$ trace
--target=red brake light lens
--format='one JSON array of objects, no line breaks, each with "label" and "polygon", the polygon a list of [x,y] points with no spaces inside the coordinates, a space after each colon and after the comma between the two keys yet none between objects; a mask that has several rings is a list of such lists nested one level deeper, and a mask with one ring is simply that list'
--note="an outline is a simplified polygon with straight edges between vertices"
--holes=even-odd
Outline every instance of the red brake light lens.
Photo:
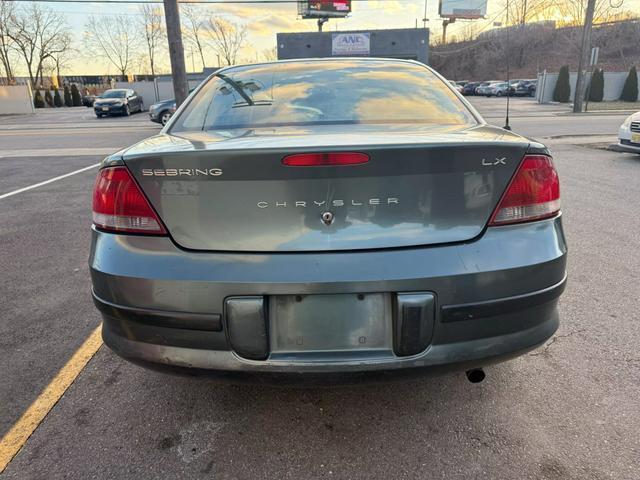
[{"label": "red brake light lens", "polygon": [[94,186],[93,197],[93,221],[96,226],[102,229],[117,232],[157,234],[167,234],[157,215],[127,169],[126,167],[112,167],[100,170]]},{"label": "red brake light lens", "polygon": [[551,158],[544,155],[526,155],[491,218],[489,225],[502,225],[542,219],[554,216],[560,211],[560,192],[559,179]]},{"label": "red brake light lens", "polygon": [[353,165],[363,164],[369,162],[369,157],[367,154],[355,152],[329,152],[327,153],[309,153],[289,155],[282,160],[282,165],[293,166],[330,166]]}]

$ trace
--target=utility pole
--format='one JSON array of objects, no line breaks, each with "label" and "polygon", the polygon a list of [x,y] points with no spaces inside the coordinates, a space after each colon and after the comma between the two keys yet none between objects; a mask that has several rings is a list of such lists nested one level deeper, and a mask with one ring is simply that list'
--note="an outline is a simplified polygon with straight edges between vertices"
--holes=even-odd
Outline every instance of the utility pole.
[{"label": "utility pole", "polygon": [[175,100],[177,106],[181,105],[188,96],[188,85],[181,31],[178,0],[163,0],[166,23],[168,42]]},{"label": "utility pole", "polygon": [[[427,0],[425,0],[424,5],[424,15],[422,20],[423,24],[423,28],[426,28],[426,24],[429,20],[427,17]],[[417,26],[416,27],[417,29]]]},{"label": "utility pole", "polygon": [[576,86],[574,94],[574,102],[573,113],[581,113],[582,111],[584,92],[584,75],[583,70],[588,61],[588,57],[591,50],[591,34],[596,0],[588,0],[588,1],[582,35],[582,39],[577,76]]},{"label": "utility pole", "polygon": [[450,18],[448,19],[444,19],[442,23],[443,28],[442,35],[442,44],[446,44],[446,39],[447,27],[449,24],[454,23],[456,19],[454,18]]}]

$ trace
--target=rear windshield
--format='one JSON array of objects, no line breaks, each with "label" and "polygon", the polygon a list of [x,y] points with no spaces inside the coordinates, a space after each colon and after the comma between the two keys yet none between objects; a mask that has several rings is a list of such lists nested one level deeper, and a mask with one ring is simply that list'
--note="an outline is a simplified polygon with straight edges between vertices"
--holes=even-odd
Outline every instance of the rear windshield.
[{"label": "rear windshield", "polygon": [[171,127],[172,132],[203,130],[220,130],[277,126],[336,124],[416,123],[453,124],[477,124],[476,120],[466,107],[445,83],[424,66],[400,62],[335,60],[337,61],[289,62],[239,67],[225,70],[211,78],[190,102]]}]

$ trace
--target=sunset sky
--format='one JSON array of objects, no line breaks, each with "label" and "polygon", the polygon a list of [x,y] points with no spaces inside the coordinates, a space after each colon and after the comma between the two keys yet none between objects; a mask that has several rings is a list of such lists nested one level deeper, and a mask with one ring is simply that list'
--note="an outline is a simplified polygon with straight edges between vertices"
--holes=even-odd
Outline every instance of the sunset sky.
[{"label": "sunset sky", "polygon": [[[316,31],[317,27],[314,20],[302,20],[297,17],[297,5],[292,3],[271,5],[259,4],[212,4],[199,6],[207,16],[215,15],[234,22],[245,24],[248,29],[247,45],[239,56],[245,61],[255,61],[264,51],[275,47],[275,37],[277,32]],[[417,22],[421,27],[424,10],[424,0],[372,0],[354,2],[351,15],[344,19],[332,19],[325,27],[325,31],[358,29],[413,28]],[[104,61],[83,54],[82,35],[89,15],[103,16],[117,14],[124,14],[136,20],[140,19],[139,6],[134,4],[69,4],[47,3],[43,7],[54,9],[63,14],[74,33],[74,45],[81,53],[68,66],[65,73],[78,74],[115,74],[115,68]],[[486,20],[460,21],[449,26],[448,35],[450,39],[465,32],[473,24],[476,31],[485,31],[493,27],[493,22],[505,20],[504,0],[489,0]],[[432,36],[441,36],[441,20],[438,16],[438,4],[436,0],[428,0],[427,16],[430,20],[427,24]],[[196,54],[186,47],[185,53],[188,70],[201,70],[201,64]],[[168,56],[165,49],[160,56],[160,70],[167,72],[169,65]],[[206,56],[207,66],[215,66],[217,62],[213,49],[209,46]],[[624,0],[624,10],[638,10],[640,0]],[[140,71],[141,67],[134,67],[132,74]],[[141,58],[135,65],[141,65]]]},{"label": "sunset sky", "polygon": [[[297,5],[289,3],[272,5],[258,4],[222,4],[198,5],[208,16],[215,15],[234,22],[245,24],[248,30],[246,46],[240,55],[243,61],[255,61],[257,56],[262,59],[262,52],[275,47],[276,32],[317,31],[315,20],[302,20],[297,17]],[[371,0],[354,2],[351,15],[344,19],[332,19],[324,26],[325,31],[332,30],[400,28],[413,28],[417,21],[421,27],[424,10],[424,0]],[[46,3],[43,8],[51,8],[63,14],[74,33],[74,46],[80,50],[80,55],[70,62],[65,73],[72,74],[116,74],[115,68],[106,62],[83,53],[82,38],[88,16],[93,15],[100,17],[117,14],[127,15],[135,20],[140,19],[139,6],[134,4],[102,4],[98,3],[78,4],[68,4]],[[437,15],[438,5],[435,0],[428,0],[427,15],[431,20],[427,25],[435,35],[441,31],[441,21]],[[197,53],[191,51],[185,43],[185,55],[188,70],[201,70],[201,65]],[[489,9],[488,20],[477,20],[478,24],[485,28],[490,28],[496,10],[504,10],[501,5],[489,0]],[[217,60],[214,51],[210,46],[205,54],[208,66],[216,66]],[[160,56],[160,70],[168,72],[169,66],[168,56],[165,49]],[[469,22],[462,22],[450,26],[449,31],[452,36]],[[133,68],[137,73],[141,68]]]}]

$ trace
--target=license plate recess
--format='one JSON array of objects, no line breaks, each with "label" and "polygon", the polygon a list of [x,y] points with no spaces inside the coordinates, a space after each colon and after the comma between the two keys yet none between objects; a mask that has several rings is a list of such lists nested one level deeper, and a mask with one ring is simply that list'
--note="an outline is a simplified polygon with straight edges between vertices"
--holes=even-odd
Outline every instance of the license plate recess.
[{"label": "license plate recess", "polygon": [[269,296],[269,331],[271,359],[286,357],[325,360],[340,356],[356,357],[385,356],[392,355],[393,350],[392,315],[392,299],[390,293],[367,293],[363,294],[282,295]]}]

